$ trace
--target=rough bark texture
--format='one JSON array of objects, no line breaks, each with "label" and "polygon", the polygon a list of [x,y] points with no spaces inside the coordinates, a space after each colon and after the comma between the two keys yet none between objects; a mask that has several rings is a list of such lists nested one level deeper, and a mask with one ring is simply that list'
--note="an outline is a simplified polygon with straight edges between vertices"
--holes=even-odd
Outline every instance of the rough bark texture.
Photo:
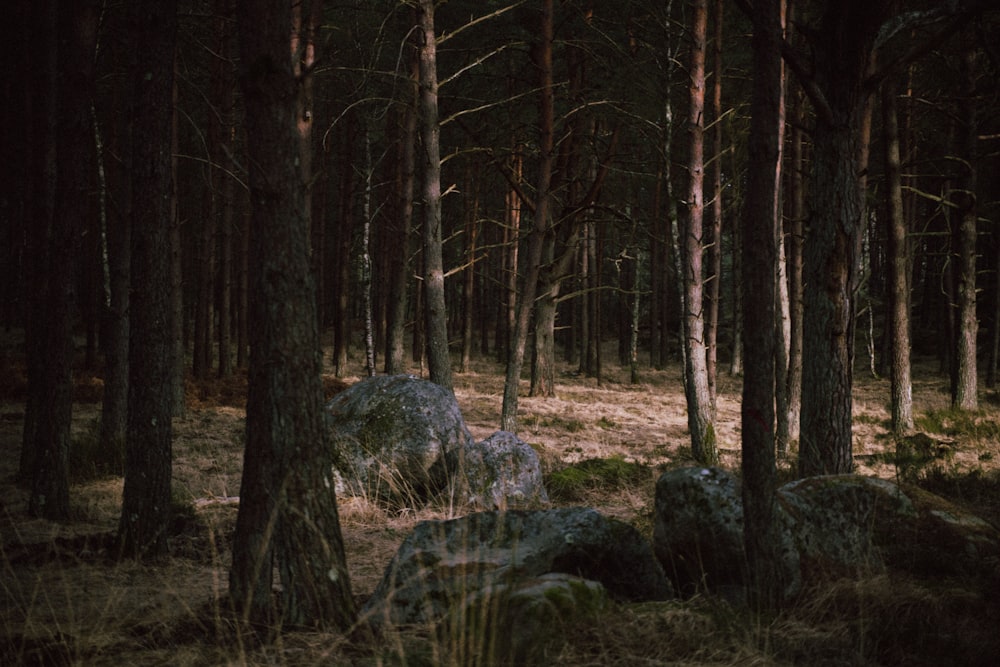
[{"label": "rough bark texture", "polygon": [[810,221],[804,247],[804,274],[803,385],[799,466],[801,476],[850,472],[852,468],[852,375],[858,255],[862,230],[862,204],[858,182],[858,145],[867,95],[864,85],[875,37],[888,8],[859,0],[826,8],[811,45],[816,51],[812,99],[818,110],[813,136],[814,153]]},{"label": "rough bark texture", "polygon": [[251,276],[251,352],[248,391],[246,448],[229,590],[238,610],[255,623],[267,623],[276,619],[271,587],[273,553],[282,583],[281,624],[286,627],[347,627],[354,622],[355,610],[348,579],[332,477],[333,455],[324,419],[319,332],[316,317],[315,289],[309,263],[309,221],[298,157],[299,133],[297,126],[301,90],[293,73],[289,47],[290,6],[287,0],[247,0],[239,4],[238,15],[243,92],[245,97],[252,211],[250,231]]},{"label": "rough bark texture", "polygon": [[783,90],[780,50],[780,0],[760,0],[755,4],[753,44],[754,83],[752,92],[748,179],[742,223],[743,295],[743,348],[754,351],[744,360],[744,377],[741,406],[744,540],[749,570],[749,592],[759,605],[771,609],[779,603],[783,586],[777,567],[775,513],[775,407],[776,365],[775,361],[776,267],[780,225],[779,188],[780,184]]},{"label": "rough bark texture", "polygon": [[889,228],[888,239],[889,261],[891,265],[890,304],[891,367],[891,428],[895,434],[902,435],[913,428],[911,367],[910,362],[910,312],[909,250],[902,198],[900,148],[895,87],[889,81],[883,84],[882,104],[885,162],[887,220]]},{"label": "rough bark texture", "polygon": [[694,457],[701,463],[712,464],[719,460],[715,439],[712,406],[708,377],[705,337],[703,266],[703,221],[705,56],[705,44],[707,25],[707,0],[696,0],[694,4],[689,68],[690,86],[690,102],[688,118],[689,152],[687,164],[688,170],[687,211],[682,242],[684,294],[685,348],[685,386],[688,410],[688,421]]},{"label": "rough bark texture", "polygon": [[419,26],[422,36],[419,58],[421,129],[424,161],[423,180],[423,241],[425,312],[427,332],[426,341],[430,381],[452,389],[452,375],[448,336],[448,317],[446,307],[442,244],[440,132],[438,121],[438,91],[434,18],[434,0],[420,0]]},{"label": "rough bark texture", "polygon": [[149,0],[133,5],[132,26],[139,47],[137,61],[131,73],[133,90],[132,212],[131,280],[133,287],[130,304],[129,389],[123,506],[118,532],[119,549],[123,556],[148,558],[166,556],[168,548],[167,533],[171,509],[173,381],[175,372],[171,301],[170,255],[162,250],[169,247],[172,186],[171,158],[174,64],[177,24],[177,3]]}]

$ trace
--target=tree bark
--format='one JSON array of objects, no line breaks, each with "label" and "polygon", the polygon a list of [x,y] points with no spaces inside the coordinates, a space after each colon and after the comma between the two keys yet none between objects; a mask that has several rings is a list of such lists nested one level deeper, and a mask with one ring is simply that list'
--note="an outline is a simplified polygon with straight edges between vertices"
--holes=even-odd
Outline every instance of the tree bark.
[{"label": "tree bark", "polygon": [[694,0],[693,9],[689,71],[690,83],[690,99],[688,119],[689,146],[687,204],[682,247],[684,294],[685,350],[685,387],[693,455],[697,461],[709,465],[719,462],[708,378],[705,338],[703,264],[703,215],[705,56],[705,44],[707,25],[707,0]]},{"label": "tree bark", "polygon": [[97,7],[94,1],[81,2],[59,6],[56,13],[56,71],[43,73],[41,85],[46,86],[48,76],[56,77],[55,107],[57,111],[55,130],[56,161],[55,200],[51,229],[47,242],[47,293],[45,301],[36,305],[45,309],[44,329],[31,334],[42,336],[45,346],[42,366],[40,397],[29,513],[47,519],[66,519],[69,515],[69,458],[73,379],[73,309],[76,303],[77,265],[81,235],[84,229],[95,168],[94,140],[91,105],[94,82],[94,55],[97,37]]},{"label": "tree bark", "polygon": [[955,368],[952,392],[952,406],[962,410],[974,410],[978,407],[977,390],[977,340],[978,330],[976,284],[977,205],[976,188],[977,179],[976,158],[977,129],[975,65],[976,53],[970,44],[963,51],[960,62],[960,74],[962,81],[962,99],[960,103],[959,152],[962,164],[958,181],[959,187],[953,191],[953,198],[957,205],[959,220],[956,248],[958,270],[956,283],[957,295]]},{"label": "tree bark", "polygon": [[[271,591],[272,556],[282,579],[281,625],[287,628],[348,628],[355,618],[331,473],[333,458],[323,411],[322,364],[313,278],[309,262],[309,218],[299,151],[302,90],[293,72],[293,59],[303,56],[297,47],[290,54],[288,26],[294,26],[289,0],[243,0],[238,9],[243,94],[245,99],[252,208],[251,228],[251,347],[244,470],[230,576],[230,592],[237,609],[252,623],[271,623],[278,617]],[[314,15],[303,7],[302,23]]]},{"label": "tree bark", "polygon": [[895,86],[891,80],[883,83],[881,100],[883,121],[886,189],[886,217],[889,228],[888,239],[889,260],[891,267],[890,304],[891,366],[891,428],[894,434],[903,435],[913,428],[911,367],[910,316],[909,244],[907,238],[907,226],[903,210],[900,149]]},{"label": "tree bark", "polygon": [[438,120],[438,89],[436,59],[436,42],[434,20],[434,0],[419,0],[419,28],[422,34],[419,54],[421,133],[424,152],[423,189],[423,245],[426,334],[429,380],[450,390],[453,386],[448,334],[448,328],[442,246],[440,131]]},{"label": "tree bark", "polygon": [[131,28],[135,35],[139,53],[131,77],[133,87],[132,122],[133,131],[132,172],[133,179],[132,202],[133,224],[131,255],[132,297],[130,303],[129,390],[124,489],[121,516],[118,529],[118,546],[120,555],[135,558],[159,558],[168,555],[168,529],[171,509],[173,392],[175,372],[172,327],[170,254],[163,252],[170,242],[172,175],[171,155],[174,76],[174,54],[177,30],[177,1],[148,0],[134,4]]},{"label": "tree bark", "polygon": [[876,35],[889,9],[860,2],[841,7],[825,9],[812,41],[816,66],[808,89],[817,112],[813,136],[814,149],[810,223],[804,246],[804,268],[803,387],[799,460],[800,475],[848,473],[853,469],[852,444],[852,401],[855,319],[855,291],[858,285],[857,263],[863,229],[861,196],[858,177],[859,136],[869,93],[865,85]]},{"label": "tree bark", "polygon": [[754,7],[753,56],[754,78],[751,101],[751,119],[747,192],[744,202],[742,251],[744,271],[743,290],[744,309],[743,335],[744,347],[754,352],[746,357],[741,406],[744,540],[750,574],[747,590],[756,608],[773,609],[780,604],[784,584],[781,580],[774,514],[776,477],[775,468],[775,363],[776,267],[780,225],[779,193],[783,126],[783,77],[780,52],[781,34],[781,0],[758,0]]}]

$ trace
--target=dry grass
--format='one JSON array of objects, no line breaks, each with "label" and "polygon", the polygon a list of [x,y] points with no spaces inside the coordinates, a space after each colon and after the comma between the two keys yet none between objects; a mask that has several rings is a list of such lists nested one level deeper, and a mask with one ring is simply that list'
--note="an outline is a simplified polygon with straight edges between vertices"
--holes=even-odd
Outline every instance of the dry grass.
[{"label": "dry grass", "polygon": [[[110,562],[105,549],[120,512],[121,479],[102,478],[76,482],[71,490],[74,519],[62,525],[28,518],[25,512],[27,492],[14,480],[23,422],[23,376],[8,350],[3,359],[4,385],[0,394],[0,664],[173,665],[428,665],[449,663],[448,650],[427,628],[411,628],[362,644],[328,633],[289,633],[263,646],[238,631],[227,607],[229,544],[235,521],[243,444],[245,376],[188,387],[188,413],[175,422],[174,501],[185,510],[174,526],[173,558],[159,566]],[[815,590],[775,617],[763,617],[715,597],[636,605],[615,604],[599,618],[552,642],[546,659],[553,665],[618,665],[928,664],[944,655],[955,655],[964,664],[990,664],[988,651],[1000,649],[994,628],[1000,627],[996,600],[960,582],[900,581],[883,577],[862,582],[836,582]],[[548,476],[595,459],[615,461],[616,477],[596,473],[570,492],[552,494],[557,504],[587,504],[651,532],[654,480],[662,469],[692,464],[680,370],[675,366],[663,371],[643,370],[640,384],[628,384],[626,370],[609,367],[601,384],[563,370],[554,398],[521,397],[520,436],[536,448]],[[339,505],[353,591],[360,604],[372,593],[393,553],[417,520],[460,515],[464,508],[435,506],[418,510],[388,510],[364,498],[343,498]],[[967,494],[968,506],[996,511],[996,468],[1000,459],[996,411],[990,407],[977,416],[975,433],[931,432],[932,437],[950,441],[951,457],[928,465],[921,479],[955,495]],[[894,441],[886,435],[888,387],[884,380],[857,377],[855,444],[859,472],[894,479],[899,473]],[[473,436],[481,440],[498,428],[502,390],[502,367],[480,360],[473,371],[455,376],[457,397]],[[720,389],[718,433],[723,466],[739,469],[739,380],[724,376]],[[918,415],[947,411],[946,380],[919,366],[913,394]],[[81,401],[75,408],[74,433],[84,438],[99,416],[99,403]],[[85,375],[85,399],[96,400],[100,379]],[[328,392],[336,392],[343,381],[327,377]]]}]

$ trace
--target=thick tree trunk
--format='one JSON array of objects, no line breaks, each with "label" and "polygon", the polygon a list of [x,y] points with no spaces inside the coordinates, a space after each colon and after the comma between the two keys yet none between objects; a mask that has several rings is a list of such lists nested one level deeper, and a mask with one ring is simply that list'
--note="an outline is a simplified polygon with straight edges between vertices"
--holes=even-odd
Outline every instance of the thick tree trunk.
[{"label": "thick tree trunk", "polygon": [[287,0],[243,0],[238,10],[243,91],[245,96],[252,213],[250,232],[252,264],[251,343],[245,460],[229,590],[237,609],[252,623],[271,623],[277,616],[271,589],[272,553],[282,580],[281,626],[295,628],[348,628],[355,618],[331,473],[333,461],[323,409],[322,365],[314,286],[309,261],[309,218],[299,152],[298,112],[303,92],[293,72],[292,60],[303,57],[300,47],[289,52],[288,26],[308,23],[313,14],[303,7],[300,24],[293,20]]},{"label": "thick tree trunk", "polygon": [[881,100],[883,120],[886,190],[886,215],[889,228],[888,239],[889,261],[891,265],[890,305],[891,365],[891,427],[894,434],[902,435],[914,428],[910,355],[910,317],[909,244],[907,238],[907,227],[903,211],[900,149],[895,86],[888,80],[883,85]]},{"label": "thick tree trunk", "polygon": [[130,303],[129,389],[124,492],[118,532],[119,554],[137,558],[158,558],[168,555],[168,529],[171,509],[173,389],[176,370],[172,332],[170,254],[163,251],[170,243],[172,174],[171,159],[174,65],[177,25],[177,1],[148,0],[134,5],[131,26],[138,44],[138,58],[131,73],[134,95],[131,115],[133,131],[132,172],[133,179],[132,202],[133,224],[131,260],[132,297]]},{"label": "thick tree trunk", "polygon": [[705,40],[707,25],[707,0],[694,0],[689,71],[690,83],[690,100],[688,120],[689,143],[687,205],[682,243],[684,293],[685,349],[685,387],[688,410],[688,421],[694,458],[705,465],[717,463],[718,457],[708,377],[705,337],[703,265],[703,216],[705,53]]},{"label": "thick tree trunk", "polygon": [[784,584],[781,580],[774,516],[775,466],[775,333],[776,267],[780,225],[779,189],[781,164],[781,139],[783,132],[783,78],[780,53],[782,0],[759,0],[755,5],[753,43],[754,84],[752,89],[748,180],[742,223],[744,280],[742,284],[744,304],[743,340],[745,348],[754,352],[746,357],[741,406],[744,538],[750,578],[747,590],[756,608],[772,609],[780,603]]},{"label": "thick tree trunk", "polygon": [[426,341],[430,381],[449,389],[453,387],[448,335],[448,328],[442,246],[440,131],[438,123],[438,89],[436,59],[436,42],[434,20],[434,0],[420,0],[419,8],[420,30],[423,36],[419,54],[421,129],[424,161],[423,180],[423,239],[425,311],[427,332]]},{"label": "thick tree trunk", "polygon": [[47,254],[47,299],[39,307],[45,307],[44,330],[32,332],[45,340],[37,429],[29,514],[50,519],[66,519],[69,515],[69,455],[72,414],[73,316],[76,300],[77,258],[88,209],[95,165],[91,107],[98,20],[96,3],[91,1],[59,6],[55,25],[57,38],[56,72],[43,72],[41,85],[46,85],[48,75],[55,76],[58,87],[55,96],[56,119],[55,134],[57,160],[56,164],[55,203]]},{"label": "thick tree trunk", "polygon": [[814,135],[814,165],[812,219],[804,248],[804,312],[803,387],[799,469],[801,475],[847,473],[852,470],[852,375],[855,316],[854,300],[856,248],[861,228],[861,203],[857,184],[855,136],[852,127],[859,118],[846,109],[835,124],[819,120]]}]

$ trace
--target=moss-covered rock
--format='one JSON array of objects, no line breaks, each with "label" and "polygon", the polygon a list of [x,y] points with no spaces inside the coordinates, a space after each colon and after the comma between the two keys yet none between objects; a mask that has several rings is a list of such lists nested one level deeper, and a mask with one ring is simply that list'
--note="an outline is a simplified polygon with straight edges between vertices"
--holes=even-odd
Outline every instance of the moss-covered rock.
[{"label": "moss-covered rock", "polygon": [[435,489],[429,471],[446,452],[473,442],[453,393],[438,385],[409,375],[371,377],[358,382],[336,396],[327,404],[338,477],[338,493],[364,496],[396,505],[421,506]]}]

